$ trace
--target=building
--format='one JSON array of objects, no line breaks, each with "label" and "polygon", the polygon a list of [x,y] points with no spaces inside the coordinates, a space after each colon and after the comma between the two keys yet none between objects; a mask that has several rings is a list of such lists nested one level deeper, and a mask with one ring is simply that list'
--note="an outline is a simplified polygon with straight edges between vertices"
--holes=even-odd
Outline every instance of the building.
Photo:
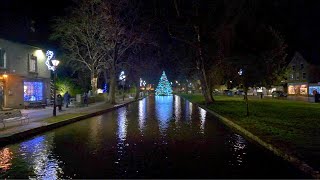
[{"label": "building", "polygon": [[316,90],[319,94],[320,92],[320,77],[319,73],[320,67],[319,65],[310,61],[308,61],[298,52],[296,52],[293,58],[289,64],[288,66],[289,70],[288,85],[288,95],[292,95],[313,96],[313,94]]},{"label": "building", "polygon": [[8,41],[9,40],[0,39],[0,99],[1,107],[14,108],[24,108],[27,103],[33,102],[46,103],[48,98],[50,97],[50,72],[45,64],[46,57],[43,49],[36,47],[24,44]]}]

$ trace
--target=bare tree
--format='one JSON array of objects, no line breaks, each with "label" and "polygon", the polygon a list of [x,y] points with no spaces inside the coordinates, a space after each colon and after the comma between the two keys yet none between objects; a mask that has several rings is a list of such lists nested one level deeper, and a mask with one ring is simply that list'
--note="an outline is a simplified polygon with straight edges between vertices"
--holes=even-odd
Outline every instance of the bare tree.
[{"label": "bare tree", "polygon": [[65,51],[67,57],[66,61],[73,67],[75,71],[83,69],[87,69],[90,74],[91,82],[91,86],[93,93],[96,93],[97,87],[97,78],[99,70],[101,67],[101,62],[106,58],[106,52],[102,45],[105,41],[106,35],[107,35],[103,25],[103,16],[101,15],[100,4],[98,1],[82,0],[77,7],[71,9],[71,13],[66,17],[62,17],[55,19],[54,32],[50,38],[58,40],[62,43],[61,44]]},{"label": "bare tree", "polygon": [[125,57],[126,53],[134,44],[138,43],[141,39],[142,34],[136,29],[137,10],[136,6],[131,2],[127,0],[110,0],[108,1],[103,1],[101,8],[101,13],[103,16],[103,26],[105,33],[105,41],[102,47],[107,54],[102,63],[101,63],[107,71],[110,78],[110,83],[109,98],[111,103],[114,104],[115,102],[116,80],[117,75],[121,70],[127,63],[128,58]]},{"label": "bare tree", "polygon": [[195,57],[192,58],[193,66],[201,83],[201,89],[206,103],[212,103],[214,100],[212,94],[212,88],[215,81],[211,79],[215,74],[210,72],[214,66],[223,58],[222,45],[221,47],[222,42],[226,36],[221,36],[221,33],[227,28],[232,30],[237,23],[243,11],[244,0],[234,1],[201,1],[195,0],[186,2],[184,1],[173,0],[174,8],[176,12],[176,19],[172,22],[168,21],[168,31],[172,38],[189,45],[191,50],[195,51]]}]

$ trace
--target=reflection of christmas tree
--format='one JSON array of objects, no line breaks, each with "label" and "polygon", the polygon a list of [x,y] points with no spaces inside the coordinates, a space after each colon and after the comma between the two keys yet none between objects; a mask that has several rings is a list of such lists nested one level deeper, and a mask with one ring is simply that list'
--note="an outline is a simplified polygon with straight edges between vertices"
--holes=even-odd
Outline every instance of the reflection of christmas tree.
[{"label": "reflection of christmas tree", "polygon": [[167,96],[172,95],[172,89],[166,75],[164,71],[163,70],[162,77],[161,75],[159,83],[156,89],[156,95],[159,96]]}]

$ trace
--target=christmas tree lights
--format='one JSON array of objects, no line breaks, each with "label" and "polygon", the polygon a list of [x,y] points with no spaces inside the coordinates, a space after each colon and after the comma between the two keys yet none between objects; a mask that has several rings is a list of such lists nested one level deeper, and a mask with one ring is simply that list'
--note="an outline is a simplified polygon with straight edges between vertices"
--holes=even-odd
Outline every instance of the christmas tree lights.
[{"label": "christmas tree lights", "polygon": [[168,96],[172,95],[172,89],[169,81],[168,80],[166,75],[164,71],[163,70],[162,77],[161,75],[159,83],[158,85],[155,91],[156,91],[156,96]]}]

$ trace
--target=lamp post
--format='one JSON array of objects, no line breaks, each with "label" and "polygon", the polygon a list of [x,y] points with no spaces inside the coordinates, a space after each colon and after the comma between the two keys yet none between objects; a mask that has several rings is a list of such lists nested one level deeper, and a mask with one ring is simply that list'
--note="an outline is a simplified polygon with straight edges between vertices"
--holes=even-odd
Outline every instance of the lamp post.
[{"label": "lamp post", "polygon": [[146,92],[145,94],[146,90],[146,81],[143,81],[144,90],[143,94],[145,97]]},{"label": "lamp post", "polygon": [[55,84],[57,74],[56,71],[57,67],[59,63],[59,60],[51,60],[52,64],[54,68],[53,69],[53,88],[54,86],[53,92],[54,96],[53,101],[53,116],[56,116],[56,82]]},{"label": "lamp post", "polygon": [[124,84],[126,76],[125,75],[123,70],[120,74],[119,79],[121,81],[122,85],[122,90],[123,100],[124,102]]}]

